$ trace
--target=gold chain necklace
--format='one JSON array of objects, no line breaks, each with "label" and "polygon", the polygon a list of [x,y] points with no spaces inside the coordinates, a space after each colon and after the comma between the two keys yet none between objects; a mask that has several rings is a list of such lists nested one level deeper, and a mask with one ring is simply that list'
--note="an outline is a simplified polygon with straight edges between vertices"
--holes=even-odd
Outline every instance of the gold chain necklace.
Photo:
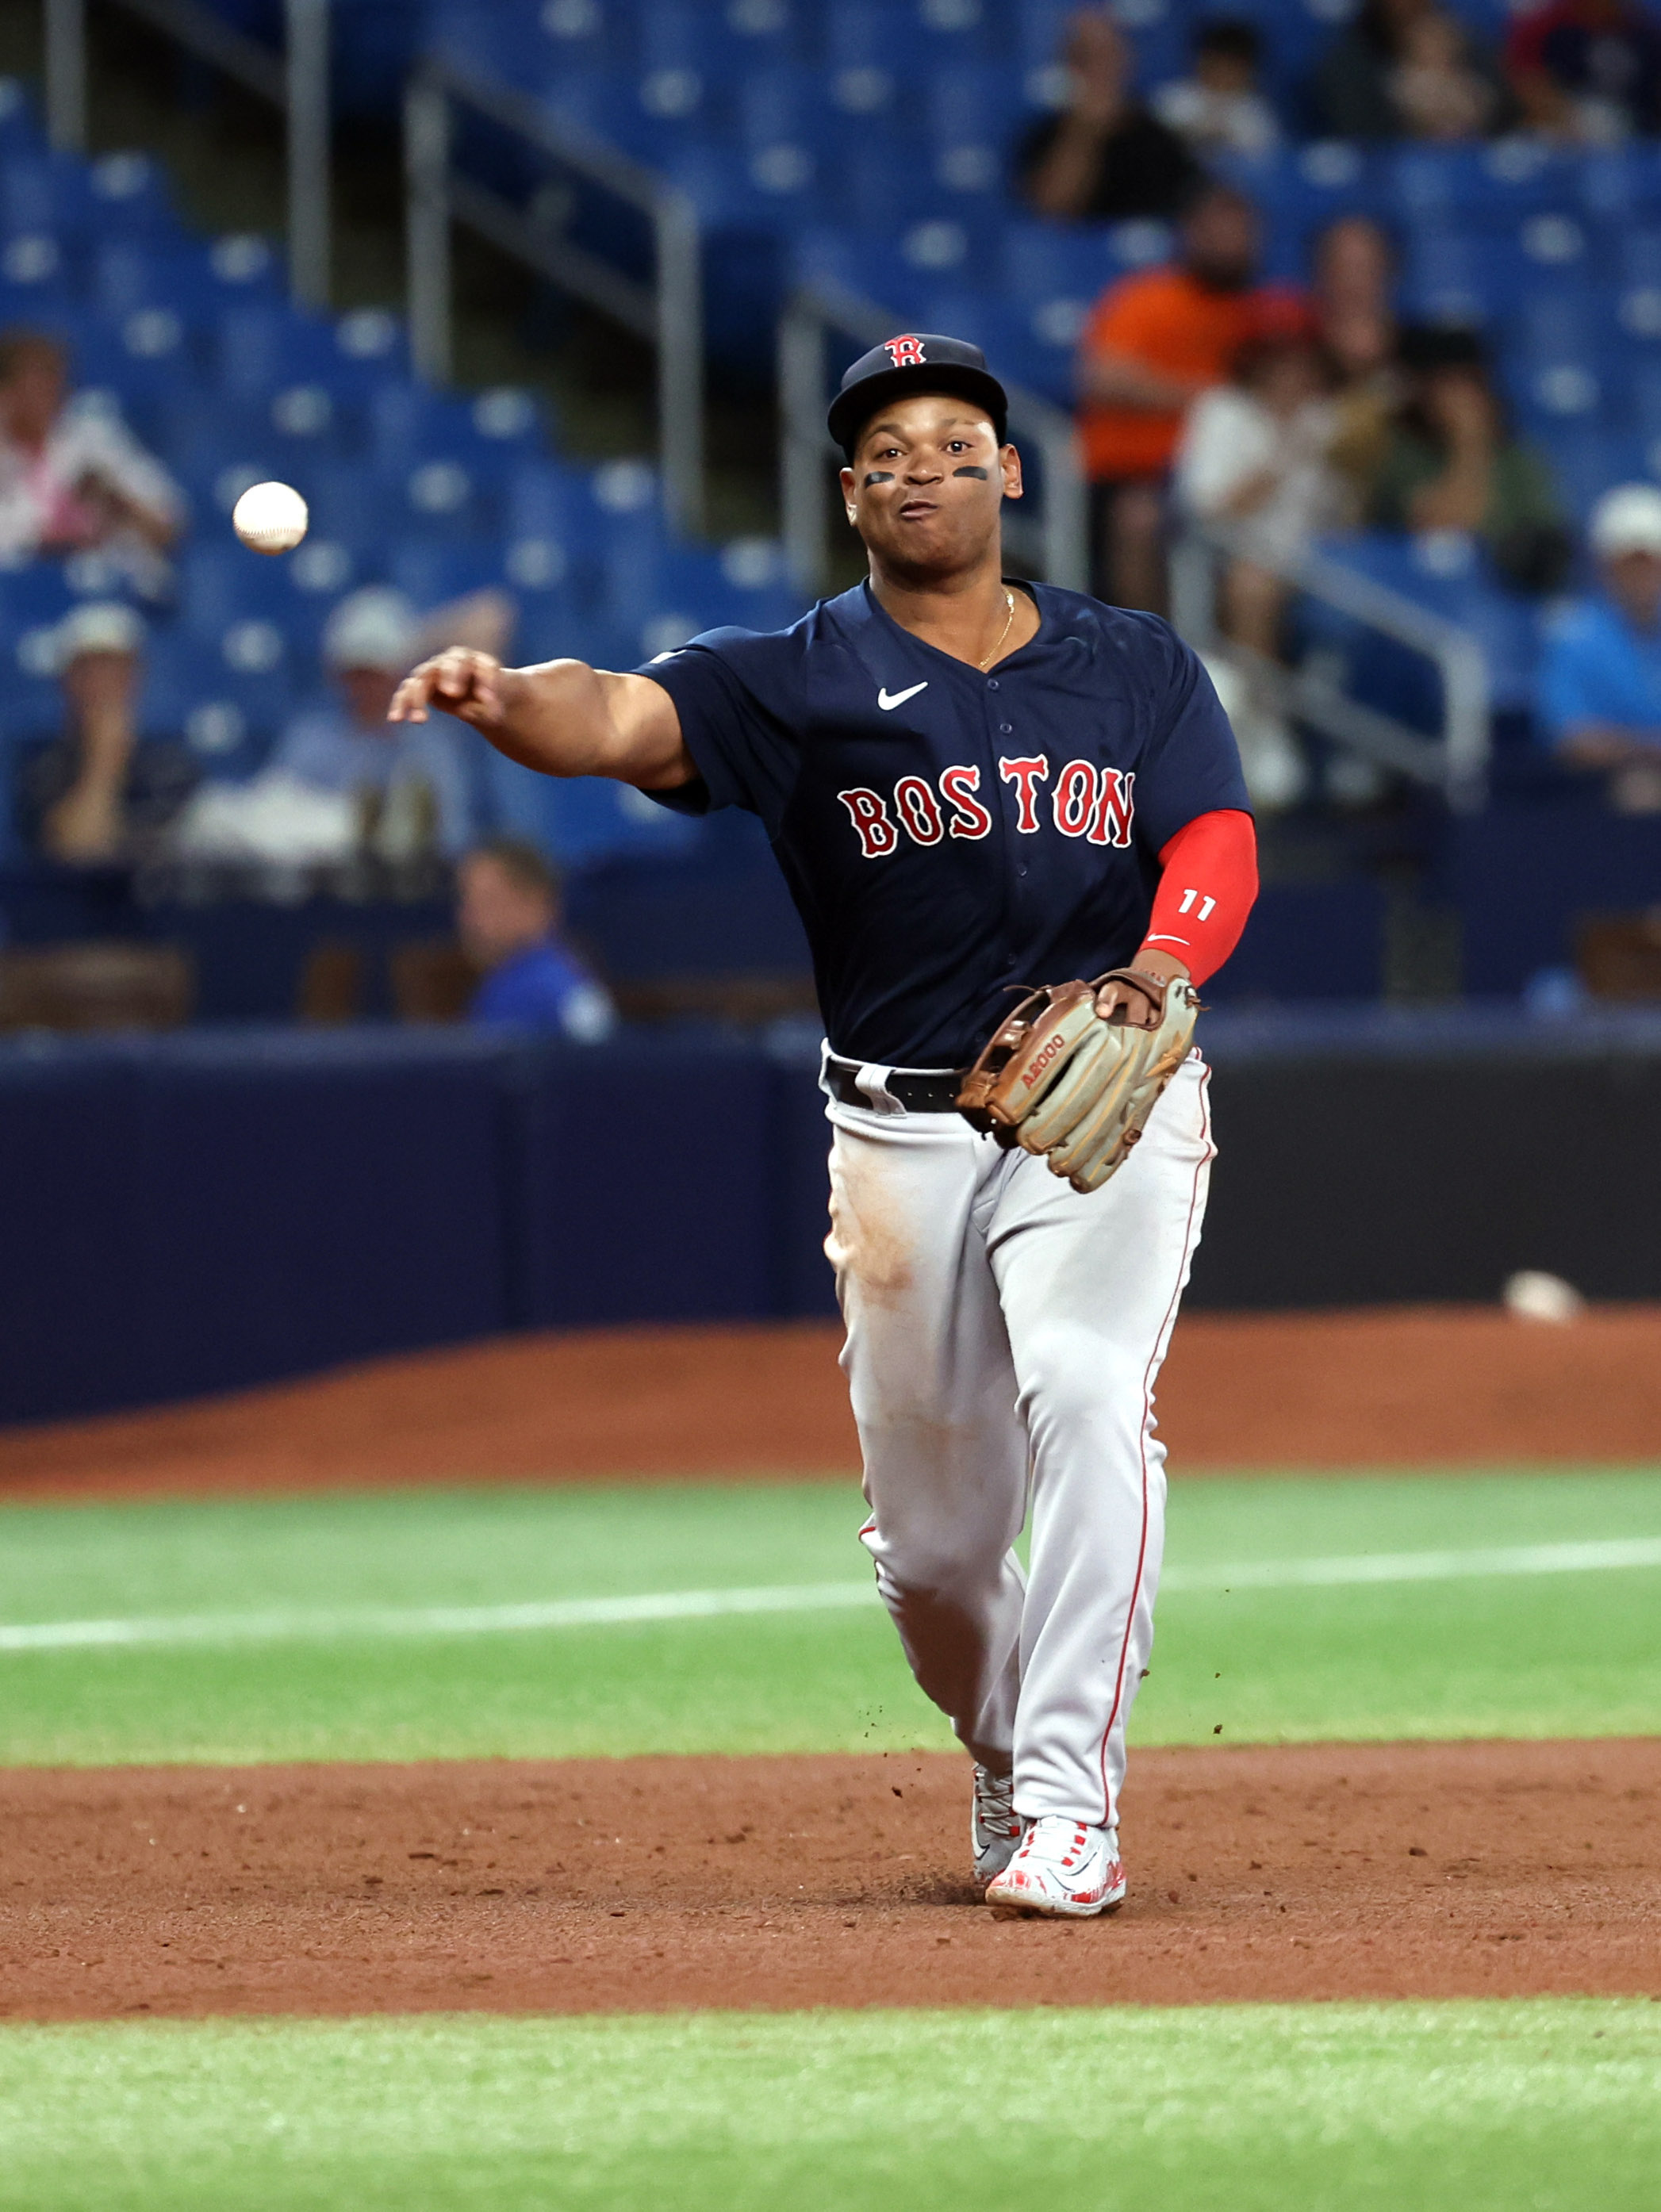
[{"label": "gold chain necklace", "polygon": [[1015,605],[1013,592],[1006,589],[1007,611],[1006,622],[998,639],[989,653],[977,663],[978,669],[984,671],[998,655],[1012,628]]}]

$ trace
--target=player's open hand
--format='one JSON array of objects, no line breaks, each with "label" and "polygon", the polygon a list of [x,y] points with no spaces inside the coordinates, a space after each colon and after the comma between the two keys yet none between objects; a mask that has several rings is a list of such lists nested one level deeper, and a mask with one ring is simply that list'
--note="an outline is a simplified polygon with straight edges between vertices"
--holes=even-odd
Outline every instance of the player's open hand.
[{"label": "player's open hand", "polygon": [[1152,1030],[1158,1027],[1162,1010],[1154,992],[1141,989],[1131,979],[1116,977],[1100,986],[1096,994],[1096,1012],[1100,1018],[1112,1023]]},{"label": "player's open hand", "polygon": [[453,647],[423,662],[400,684],[387,715],[391,722],[426,722],[429,706],[434,706],[485,732],[502,724],[505,708],[503,665],[495,656],[470,647]]}]

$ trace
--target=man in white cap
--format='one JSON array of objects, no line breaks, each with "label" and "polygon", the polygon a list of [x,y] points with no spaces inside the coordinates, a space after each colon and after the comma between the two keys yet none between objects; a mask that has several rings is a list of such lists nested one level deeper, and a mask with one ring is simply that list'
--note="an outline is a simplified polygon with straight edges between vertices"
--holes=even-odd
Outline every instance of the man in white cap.
[{"label": "man in white cap", "polygon": [[1610,800],[1621,812],[1661,812],[1661,488],[1630,483],[1605,493],[1593,511],[1589,527],[1590,545],[1597,561],[1603,591],[1566,609],[1549,631],[1536,683],[1536,708],[1543,732],[1566,764],[1608,774]]},{"label": "man in white cap", "polygon": [[136,708],[146,628],[136,611],[122,600],[98,600],[77,605],[50,635],[50,661],[63,687],[72,775],[44,814],[40,842],[54,858],[75,864],[95,864],[120,857],[127,830],[124,803],[137,740]]},{"label": "man in white cap", "polygon": [[[289,726],[273,755],[269,768],[313,789],[373,803],[380,820],[379,843],[432,844],[447,858],[457,858],[474,840],[467,768],[455,734],[435,724],[393,726],[386,718],[399,680],[422,656],[437,617],[423,620],[403,594],[385,586],[368,586],[350,594],[334,609],[323,634],[323,656],[338,696],[323,706],[305,712]],[[440,612],[446,639],[460,628],[472,643],[478,624],[456,619],[473,604],[464,602]]]}]

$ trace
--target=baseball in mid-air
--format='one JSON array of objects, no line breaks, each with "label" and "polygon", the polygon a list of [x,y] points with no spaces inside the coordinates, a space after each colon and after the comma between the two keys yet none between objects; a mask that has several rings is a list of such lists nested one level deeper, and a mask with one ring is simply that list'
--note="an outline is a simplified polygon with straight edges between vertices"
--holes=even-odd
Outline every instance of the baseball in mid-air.
[{"label": "baseball in mid-air", "polygon": [[305,500],[295,488],[278,481],[257,483],[243,492],[233,509],[232,520],[236,534],[244,544],[263,554],[276,555],[291,550],[303,540],[308,526],[308,511]]}]

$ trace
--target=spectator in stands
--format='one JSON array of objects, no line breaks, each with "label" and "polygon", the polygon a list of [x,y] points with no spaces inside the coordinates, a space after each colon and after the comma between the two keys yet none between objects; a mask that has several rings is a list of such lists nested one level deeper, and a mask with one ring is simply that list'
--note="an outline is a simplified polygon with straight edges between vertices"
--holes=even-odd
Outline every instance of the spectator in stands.
[{"label": "spectator in stands", "polygon": [[246,785],[209,784],[197,792],[174,830],[174,848],[183,857],[304,865],[344,861],[364,849],[392,865],[459,855],[475,838],[472,798],[464,732],[452,727],[389,724],[386,712],[401,677],[426,653],[455,642],[499,653],[511,629],[514,610],[504,594],[486,592],[454,602],[423,618],[402,593],[369,586],[341,600],[325,626],[323,652],[336,698],[300,714],[283,733],[263,772]]},{"label": "spectator in stands", "polygon": [[1344,216],[1327,226],[1316,239],[1312,257],[1313,287],[1323,341],[1343,383],[1369,380],[1392,363],[1397,342],[1393,299],[1396,258],[1390,240],[1378,224],[1366,216]]},{"label": "spectator in stands", "polygon": [[1403,29],[1399,44],[1400,58],[1388,78],[1388,89],[1408,137],[1450,143],[1481,138],[1491,127],[1502,103],[1498,84],[1472,63],[1467,32],[1451,15],[1433,7],[1420,13]]},{"label": "spectator in stands", "polygon": [[[380,586],[353,592],[335,608],[325,629],[322,651],[338,695],[331,703],[302,714],[286,730],[271,758],[272,769],[315,789],[351,797],[368,817],[366,841],[394,858],[433,848],[453,859],[472,841],[472,805],[465,763],[453,735],[429,725],[405,726],[388,724],[387,713],[399,683],[424,650],[423,627],[413,606],[401,594]],[[412,743],[431,732],[440,742]]]},{"label": "spectator in stands", "polygon": [[[0,334],[0,565],[94,552],[106,556],[111,586],[131,585],[149,594],[165,587],[168,572],[165,555],[182,526],[183,498],[165,470],[138,445],[107,404],[70,396],[68,356],[58,341],[40,331],[15,328]],[[135,744],[135,704],[141,669],[143,623],[124,601],[84,605],[59,626],[54,647],[68,714],[68,760],[50,763],[58,788],[42,821],[42,842],[57,858],[85,864],[115,859],[123,849],[126,829],[125,802]]]},{"label": "spectator in stands", "polygon": [[502,837],[479,845],[466,855],[458,869],[458,930],[464,949],[484,975],[469,1011],[478,1023],[508,1023],[551,1030],[582,1044],[604,1042],[617,1027],[617,1012],[610,995],[562,939],[560,884],[557,873],[536,847],[524,841]]},{"label": "spectator in stands", "polygon": [[[1338,32],[1317,64],[1312,90],[1314,107],[1321,131],[1332,137],[1378,142],[1418,135],[1415,118],[1401,103],[1402,71],[1427,68],[1445,79],[1450,42],[1445,30],[1424,31],[1426,19],[1445,16],[1435,0],[1364,0],[1354,18]],[[1453,69],[1473,74],[1492,94],[1483,128],[1500,129],[1510,118],[1503,83],[1492,56],[1460,30],[1460,50]]]},{"label": "spectator in stands", "polygon": [[1162,85],[1153,97],[1153,112],[1202,160],[1220,153],[1259,157],[1277,147],[1281,135],[1275,111],[1257,85],[1262,41],[1256,26],[1237,17],[1202,21],[1194,33],[1192,75]]},{"label": "spectator in stands", "polygon": [[1231,188],[1211,185],[1190,205],[1182,224],[1177,261],[1123,279],[1109,289],[1092,311],[1081,338],[1079,369],[1080,436],[1092,495],[1093,589],[1121,605],[1160,611],[1165,605],[1164,490],[1187,410],[1199,394],[1226,379],[1247,330],[1258,251],[1258,217],[1250,200]]},{"label": "spectator in stands", "polygon": [[1256,295],[1230,380],[1201,394],[1188,414],[1176,460],[1174,487],[1180,507],[1202,522],[1238,526],[1243,554],[1230,562],[1223,583],[1224,626],[1227,634],[1266,656],[1278,655],[1286,585],[1250,557],[1252,550],[1275,564],[1293,561],[1340,519],[1340,491],[1327,457],[1337,421],[1331,395],[1334,376],[1312,307],[1296,294],[1266,291]]},{"label": "spectator in stands", "polygon": [[65,617],[52,637],[52,653],[64,695],[66,714],[65,734],[37,763],[29,781],[37,803],[41,805],[40,839],[46,854],[66,863],[93,866],[125,857],[128,828],[126,800],[136,750],[136,702],[141,678],[144,625],[136,611],[121,600],[85,602]]},{"label": "spectator in stands", "polygon": [[1250,330],[1229,382],[1201,394],[1189,414],[1177,460],[1174,489],[1181,507],[1200,523],[1229,527],[1237,535],[1222,568],[1217,612],[1223,635],[1246,653],[1236,663],[1228,704],[1253,800],[1267,807],[1293,804],[1303,792],[1307,771],[1294,736],[1279,708],[1270,665],[1283,659],[1283,620],[1291,589],[1286,568],[1342,518],[1342,490],[1327,456],[1338,420],[1331,393],[1335,374],[1312,305],[1293,294],[1265,292],[1254,301]]},{"label": "spectator in stands", "polygon": [[1391,242],[1379,225],[1366,216],[1347,216],[1329,223],[1315,241],[1312,259],[1314,292],[1323,342],[1334,369],[1336,421],[1329,457],[1348,491],[1348,520],[1360,520],[1368,489],[1381,464],[1392,419],[1403,395],[1396,359],[1397,331],[1393,298],[1396,260]]},{"label": "spectator in stands", "polygon": [[1065,219],[1098,221],[1174,216],[1198,184],[1202,171],[1182,138],[1136,100],[1132,88],[1134,57],[1122,32],[1104,7],[1083,9],[1068,24],[1064,52],[1069,89],[1066,106],[1034,124],[1018,148],[1015,164],[1017,190],[1039,215]]},{"label": "spectator in stands", "polygon": [[183,520],[183,498],[164,468],[141,447],[107,403],[91,395],[70,398],[68,354],[56,340],[40,331],[15,329],[0,334],[0,558],[10,562],[93,550],[102,551],[143,586],[156,576],[160,557],[176,538]]},{"label": "spectator in stands", "polygon": [[1567,764],[1606,774],[1611,804],[1625,812],[1661,812],[1661,491],[1647,483],[1621,486],[1604,495],[1593,511],[1588,532],[1603,590],[1570,607],[1549,630],[1536,680],[1536,710],[1543,733]]},{"label": "spectator in stands", "polygon": [[1545,593],[1559,586],[1568,565],[1572,545],[1549,469],[1542,457],[1514,437],[1490,380],[1483,344],[1475,332],[1454,329],[1421,328],[1403,331],[1400,349],[1406,396],[1393,419],[1366,496],[1365,520],[1379,529],[1464,533],[1480,540],[1496,569],[1513,588],[1531,594]]},{"label": "spectator in stands", "polygon": [[1572,143],[1609,143],[1636,133],[1653,132],[1661,123],[1661,25],[1627,0],[1546,0],[1546,3],[1515,19],[1507,40],[1506,63],[1524,125],[1543,136]]}]

